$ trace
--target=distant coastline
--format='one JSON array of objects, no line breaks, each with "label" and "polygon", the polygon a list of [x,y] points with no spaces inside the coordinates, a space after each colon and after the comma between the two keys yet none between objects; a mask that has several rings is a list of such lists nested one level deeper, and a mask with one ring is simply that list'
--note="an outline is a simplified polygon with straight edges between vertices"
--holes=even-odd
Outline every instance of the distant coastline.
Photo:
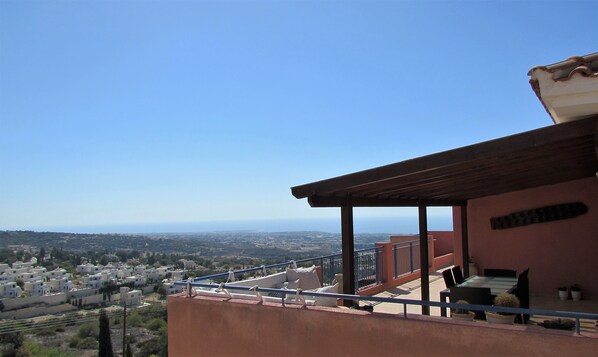
[{"label": "distant coastline", "polygon": [[[323,218],[319,219],[256,220],[239,221],[241,220],[202,222],[156,223],[132,224],[100,225],[70,226],[66,225],[56,226],[46,226],[20,227],[16,230],[25,230],[82,233],[112,233],[135,234],[166,233],[228,232],[235,231],[278,232],[313,231],[332,233],[340,233],[340,218]],[[369,217],[355,219],[355,233],[374,233],[407,234],[418,232],[418,217]],[[428,220],[429,230],[452,230],[452,216],[430,216]]]}]

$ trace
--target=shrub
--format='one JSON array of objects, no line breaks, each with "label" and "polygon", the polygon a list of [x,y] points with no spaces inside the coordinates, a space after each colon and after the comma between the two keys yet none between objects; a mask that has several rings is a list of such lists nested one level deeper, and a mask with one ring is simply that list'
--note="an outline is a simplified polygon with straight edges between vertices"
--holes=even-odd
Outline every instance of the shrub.
[{"label": "shrub", "polygon": [[136,312],[133,313],[127,317],[127,326],[136,327],[141,327],[143,323],[142,317]]},{"label": "shrub", "polygon": [[166,325],[166,322],[163,320],[159,318],[154,318],[152,319],[146,323],[145,327],[150,330],[154,331],[158,331],[161,327]]},{"label": "shrub", "polygon": [[97,350],[98,348],[98,341],[96,338],[92,337],[86,337],[80,341],[77,347],[77,348],[82,349],[90,349]]},{"label": "shrub", "polygon": [[95,322],[90,322],[85,324],[81,325],[77,333],[77,336],[82,339],[89,337],[97,338],[99,335],[99,327],[97,323]]},{"label": "shrub", "polygon": [[70,338],[69,343],[69,347],[72,348],[77,348],[81,340],[77,335],[74,335]]},{"label": "shrub", "polygon": [[35,331],[35,335],[38,336],[42,337],[45,336],[53,336],[56,334],[54,330],[50,328],[45,328],[47,329],[42,329]]}]

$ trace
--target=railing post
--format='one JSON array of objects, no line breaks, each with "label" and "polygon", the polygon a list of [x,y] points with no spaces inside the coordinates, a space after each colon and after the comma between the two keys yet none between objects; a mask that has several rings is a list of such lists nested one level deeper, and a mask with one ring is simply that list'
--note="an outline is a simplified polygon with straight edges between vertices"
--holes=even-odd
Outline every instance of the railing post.
[{"label": "railing post", "polygon": [[380,259],[381,249],[377,248],[376,247],[375,254],[375,268],[376,284],[380,284],[381,283],[380,272],[381,274],[380,269],[381,268]]},{"label": "railing post", "polygon": [[399,249],[398,249],[396,244],[393,244],[392,247],[392,251],[394,270],[394,278],[396,279],[399,275],[399,258],[397,254],[397,253]]},{"label": "railing post", "polygon": [[329,264],[328,275],[330,283],[331,285],[333,281],[335,276],[334,260],[334,256],[330,256],[332,257],[329,257]]},{"label": "railing post", "polygon": [[[414,271],[414,267],[413,250],[413,242],[410,241],[409,243],[409,247],[410,265],[410,270],[412,274]],[[420,248],[421,250],[421,247]]]},{"label": "railing post", "polygon": [[359,278],[361,269],[360,264],[359,251],[356,255],[355,253],[355,288],[356,292],[360,287],[359,286]]}]

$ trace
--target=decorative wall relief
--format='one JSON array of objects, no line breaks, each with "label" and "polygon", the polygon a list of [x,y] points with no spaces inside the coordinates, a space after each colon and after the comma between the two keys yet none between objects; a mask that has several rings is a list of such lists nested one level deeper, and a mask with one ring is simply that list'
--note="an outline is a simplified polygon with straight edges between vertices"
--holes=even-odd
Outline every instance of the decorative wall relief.
[{"label": "decorative wall relief", "polygon": [[515,212],[505,216],[499,217],[492,217],[490,220],[492,230],[514,228],[534,224],[573,218],[588,212],[588,208],[584,203],[578,202],[569,203],[547,206],[523,211]]}]

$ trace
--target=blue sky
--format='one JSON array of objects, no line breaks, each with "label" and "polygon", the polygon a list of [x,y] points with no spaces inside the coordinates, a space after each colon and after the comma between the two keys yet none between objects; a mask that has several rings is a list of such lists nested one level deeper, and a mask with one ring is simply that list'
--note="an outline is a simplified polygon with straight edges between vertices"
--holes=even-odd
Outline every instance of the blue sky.
[{"label": "blue sky", "polygon": [[[178,1],[1,1],[0,11],[0,229],[26,229],[102,225],[339,217],[336,209],[311,209],[305,201],[293,198],[289,187],[545,126],[552,123],[529,86],[527,72],[531,67],[597,51],[592,37],[598,21],[598,3],[565,1]],[[355,216],[415,215],[412,210],[359,210]],[[431,214],[448,215],[446,209]]]}]

